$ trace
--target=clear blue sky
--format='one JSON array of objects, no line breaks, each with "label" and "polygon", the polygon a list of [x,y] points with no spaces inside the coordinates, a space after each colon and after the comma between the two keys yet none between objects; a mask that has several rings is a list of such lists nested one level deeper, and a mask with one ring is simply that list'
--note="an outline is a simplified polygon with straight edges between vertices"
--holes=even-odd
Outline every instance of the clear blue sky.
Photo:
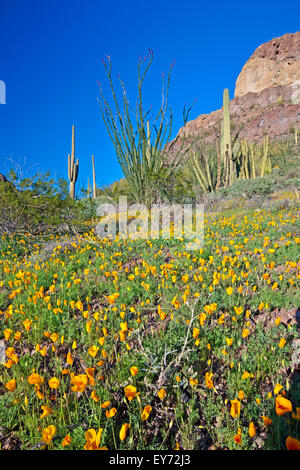
[{"label": "clear blue sky", "polygon": [[0,106],[0,172],[5,173],[10,166],[8,158],[22,163],[26,160],[25,170],[29,173],[50,169],[53,175],[67,176],[67,158],[71,145],[71,125],[76,124],[76,154],[80,160],[79,182],[91,179],[91,154],[95,155],[98,186],[111,183],[122,176],[112,144],[106,130],[100,113],[98,80],[103,84],[105,95],[109,94],[102,60],[106,53],[111,56],[113,71],[120,74],[127,87],[129,99],[135,102],[138,58],[152,48],[154,52],[154,59],[145,83],[145,104],[158,110],[161,96],[162,71],[167,72],[171,63],[176,59],[170,86],[170,102],[174,115],[173,138],[182,124],[182,110],[185,103],[190,104],[198,98],[189,118],[221,108],[223,88],[228,87],[232,98],[236,79],[244,63],[260,44],[280,35],[300,29],[300,2],[295,0],[264,0],[248,2],[239,1],[153,0],[146,2],[134,0],[0,0],[0,80],[5,81],[7,89],[7,104]]}]

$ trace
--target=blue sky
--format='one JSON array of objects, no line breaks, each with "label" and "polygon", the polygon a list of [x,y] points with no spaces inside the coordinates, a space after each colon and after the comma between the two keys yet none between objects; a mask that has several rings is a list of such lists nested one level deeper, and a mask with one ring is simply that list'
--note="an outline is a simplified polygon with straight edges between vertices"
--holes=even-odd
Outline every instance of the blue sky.
[{"label": "blue sky", "polygon": [[244,63],[260,44],[280,35],[299,30],[300,2],[269,0],[247,2],[235,1],[157,1],[145,2],[134,0],[123,1],[79,0],[0,0],[0,79],[6,83],[6,105],[0,105],[0,172],[5,173],[11,167],[9,158],[20,163],[28,176],[38,170],[51,170],[53,175],[67,177],[67,155],[71,149],[71,125],[76,125],[76,152],[80,165],[78,182],[86,184],[87,178],[92,176],[90,155],[95,154],[97,185],[109,184],[122,176],[113,146],[107,133],[100,113],[98,81],[102,83],[105,95],[110,98],[102,60],[106,54],[111,56],[113,72],[120,75],[125,83],[130,101],[134,102],[136,97],[137,67],[138,58],[152,48],[154,52],[154,59],[145,82],[145,106],[159,109],[161,94],[162,72],[167,73],[170,65],[175,59],[170,88],[169,102],[174,114],[173,138],[182,124],[182,110],[185,103],[189,104],[198,99],[190,115],[191,119],[221,107],[223,88],[228,87],[232,99],[236,79]]}]

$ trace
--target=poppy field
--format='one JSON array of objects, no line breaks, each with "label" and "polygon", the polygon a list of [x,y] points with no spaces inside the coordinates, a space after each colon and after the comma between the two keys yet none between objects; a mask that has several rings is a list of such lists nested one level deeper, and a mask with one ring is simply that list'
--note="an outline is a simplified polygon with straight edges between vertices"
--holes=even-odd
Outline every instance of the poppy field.
[{"label": "poppy field", "polygon": [[[294,195],[278,194],[276,204],[253,208],[243,205],[205,214],[204,248],[186,252],[184,240],[99,240],[92,225],[82,235],[60,237],[49,234],[35,239],[28,234],[2,237],[0,263],[0,439],[2,449],[128,450],[219,449],[295,449],[300,447],[300,383],[298,337],[296,311],[299,304],[299,236],[297,230],[299,210],[296,199],[288,205],[280,204],[281,198],[293,199]],[[50,242],[54,249],[45,251]]]}]

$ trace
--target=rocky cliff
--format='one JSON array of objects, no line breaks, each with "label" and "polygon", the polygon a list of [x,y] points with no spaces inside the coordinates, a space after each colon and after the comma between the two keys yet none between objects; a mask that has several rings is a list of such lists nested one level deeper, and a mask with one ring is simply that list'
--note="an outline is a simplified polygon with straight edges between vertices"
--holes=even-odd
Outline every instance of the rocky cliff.
[{"label": "rocky cliff", "polygon": [[[267,133],[273,139],[285,139],[289,137],[294,126],[300,128],[300,31],[293,34],[288,34],[270,41],[258,47],[246,63],[236,81],[235,96],[230,103],[230,109],[233,134],[242,126],[239,137],[251,140],[261,141]],[[220,137],[220,130],[222,115],[222,108],[209,114],[201,115],[194,120],[188,122],[184,130],[180,128],[179,137],[184,133],[188,140],[198,135],[210,144]],[[174,146],[174,150],[179,147],[180,142]],[[218,91],[222,94],[223,90]]]},{"label": "rocky cliff", "polygon": [[[248,93],[259,93],[264,90],[269,88],[281,86],[293,86],[298,85],[298,92],[300,81],[300,32],[292,34],[287,34],[281,37],[272,40],[258,47],[244,66],[236,82],[235,97],[245,96]],[[293,99],[300,103],[300,92]]]}]

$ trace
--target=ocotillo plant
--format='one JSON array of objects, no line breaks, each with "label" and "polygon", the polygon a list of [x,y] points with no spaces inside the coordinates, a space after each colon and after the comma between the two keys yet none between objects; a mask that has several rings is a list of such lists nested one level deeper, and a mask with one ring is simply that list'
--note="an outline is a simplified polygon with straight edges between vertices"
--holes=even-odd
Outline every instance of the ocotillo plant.
[{"label": "ocotillo plant", "polygon": [[[180,159],[185,139],[178,135],[171,145],[167,145],[171,137],[172,125],[172,113],[170,109],[167,122],[168,102],[168,95],[172,65],[168,73],[166,90],[163,89],[161,106],[152,123],[151,130],[148,117],[149,112],[145,112],[143,105],[143,85],[146,74],[153,60],[153,53],[150,49],[148,56],[144,59],[140,59],[138,63],[138,95],[136,109],[133,115],[133,108],[129,103],[123,82],[119,79],[123,91],[122,104],[118,101],[112,78],[111,62],[109,56],[104,64],[112,95],[114,106],[110,105],[104,96],[100,85],[100,90],[101,100],[100,100],[102,116],[108,132],[113,142],[118,160],[129,187],[129,194],[135,202],[144,202],[149,207],[154,201],[155,195],[160,189],[159,184],[154,184],[153,181],[159,179],[163,171],[165,179],[173,176],[176,169],[180,163]],[[171,151],[180,138],[181,142],[179,150],[171,156]],[[186,124],[188,113],[183,116]],[[112,111],[114,107],[116,112]]]},{"label": "ocotillo plant", "polygon": [[256,178],[255,158],[254,148],[254,144],[252,141],[249,146],[250,154],[250,167],[251,169],[250,174],[251,178]]},{"label": "ocotillo plant", "polygon": [[220,149],[217,142],[216,146],[217,160],[217,173],[216,190],[220,189],[219,188],[221,183],[221,177],[222,163],[221,158]]},{"label": "ocotillo plant", "polygon": [[199,143],[196,150],[191,151],[189,163],[190,167],[197,181],[201,188],[204,193],[214,192],[218,188],[220,184],[221,174],[221,167],[220,154],[217,149],[213,146],[208,147],[204,144]]},{"label": "ocotillo plant", "polygon": [[95,168],[94,159],[94,155],[92,155],[92,163],[93,179],[93,199],[96,199],[96,183]]},{"label": "ocotillo plant", "polygon": [[265,173],[266,166],[268,154],[268,144],[269,140],[267,135],[263,142],[263,158],[261,167],[261,171],[260,176],[263,177]]},{"label": "ocotillo plant", "polygon": [[192,160],[193,167],[193,171],[197,181],[200,185],[202,189],[205,194],[209,192],[213,191],[213,189],[209,181],[210,174],[209,172],[209,168],[207,168],[207,159],[206,162],[206,174],[205,171],[201,167],[198,161],[198,159],[195,152],[193,152],[191,156]]},{"label": "ocotillo plant", "polygon": [[71,157],[69,153],[68,158],[68,176],[70,183],[70,196],[74,201],[75,195],[75,184],[78,178],[79,162],[78,157],[75,164],[75,127],[73,124],[72,129],[72,146]]},{"label": "ocotillo plant", "polygon": [[239,171],[238,177],[242,179],[249,179],[249,151],[248,144],[246,139],[245,139],[241,141],[241,149],[239,161],[238,166],[238,173]]}]

